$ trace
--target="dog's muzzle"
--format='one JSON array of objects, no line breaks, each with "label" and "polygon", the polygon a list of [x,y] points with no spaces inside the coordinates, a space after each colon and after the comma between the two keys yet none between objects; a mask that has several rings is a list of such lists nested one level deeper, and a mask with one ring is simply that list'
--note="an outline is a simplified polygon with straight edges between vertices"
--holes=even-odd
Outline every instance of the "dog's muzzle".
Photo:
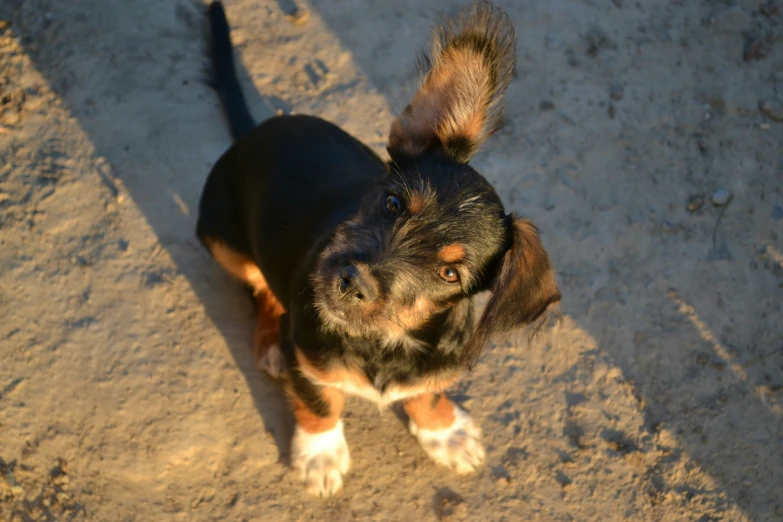
[{"label": "dog's muzzle", "polygon": [[378,297],[378,284],[375,278],[366,267],[350,264],[341,269],[337,278],[337,289],[339,293],[341,301],[345,304],[351,306],[365,306],[375,301]]}]

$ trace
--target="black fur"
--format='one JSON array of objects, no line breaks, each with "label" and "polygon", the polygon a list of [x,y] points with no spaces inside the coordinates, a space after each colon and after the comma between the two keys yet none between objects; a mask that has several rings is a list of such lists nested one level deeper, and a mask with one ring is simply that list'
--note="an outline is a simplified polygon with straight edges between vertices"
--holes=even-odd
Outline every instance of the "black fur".
[{"label": "black fur", "polygon": [[209,7],[209,16],[211,37],[210,48],[214,70],[213,81],[220,95],[233,139],[238,140],[252,130],[256,125],[246,103],[235,73],[233,55],[233,50],[230,38],[230,31],[224,10],[220,2],[214,2]]},{"label": "black fur", "polygon": [[[329,122],[311,116],[279,116],[248,130],[249,114],[234,74],[227,23],[219,1],[210,6],[216,81],[236,142],[217,162],[207,180],[201,200],[197,234],[206,245],[216,239],[255,262],[278,300],[287,311],[281,331],[284,355],[298,393],[318,415],[326,415],[318,393],[299,372],[293,345],[318,369],[338,365],[357,369],[379,390],[411,383],[473,363],[490,335],[537,320],[559,296],[551,263],[533,228],[523,227],[508,214],[490,183],[466,163],[487,137],[497,130],[502,117],[502,97],[513,69],[515,40],[507,18],[484,2],[440,32],[429,59],[431,73],[455,79],[440,90],[429,94],[425,78],[420,93],[392,127],[389,149],[392,161],[387,164],[357,140]],[[483,290],[493,290],[493,296],[474,333],[472,296]],[[461,59],[469,55],[483,60],[464,78]],[[465,95],[465,84],[479,76],[474,96]],[[444,261],[444,251],[456,259]]]}]

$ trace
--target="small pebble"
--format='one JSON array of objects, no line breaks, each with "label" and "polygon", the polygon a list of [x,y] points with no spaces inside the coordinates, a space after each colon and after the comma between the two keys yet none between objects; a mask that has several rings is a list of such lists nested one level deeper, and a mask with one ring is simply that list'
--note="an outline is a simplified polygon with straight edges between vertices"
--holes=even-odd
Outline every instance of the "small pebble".
[{"label": "small pebble", "polygon": [[775,121],[779,122],[783,122],[783,103],[776,100],[761,100],[758,105],[760,112],[769,118]]},{"label": "small pebble", "polygon": [[547,111],[555,109],[555,105],[552,101],[548,100],[542,100],[539,105],[539,109],[542,111]]},{"label": "small pebble", "polygon": [[725,205],[729,202],[731,198],[731,194],[728,190],[724,189],[719,189],[714,191],[712,195],[712,203],[717,206],[721,206]]},{"label": "small pebble", "polygon": [[783,220],[783,205],[778,204],[773,207],[772,216],[773,220],[778,221]]}]

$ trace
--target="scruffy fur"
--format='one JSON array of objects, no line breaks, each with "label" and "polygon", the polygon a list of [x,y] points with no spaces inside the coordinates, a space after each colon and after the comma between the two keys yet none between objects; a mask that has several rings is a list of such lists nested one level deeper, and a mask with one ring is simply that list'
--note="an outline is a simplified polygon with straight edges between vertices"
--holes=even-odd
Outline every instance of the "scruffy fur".
[{"label": "scruffy fur", "polygon": [[[467,163],[481,144],[502,125],[504,96],[514,69],[516,39],[507,16],[487,2],[479,2],[435,30],[428,54],[421,59],[421,83],[410,104],[390,126],[388,163],[335,125],[311,116],[279,116],[254,126],[235,77],[228,23],[220,2],[212,2],[209,12],[215,80],[235,141],[210,172],[201,198],[197,234],[219,264],[251,288],[259,305],[255,347],[267,372],[282,376],[298,425],[292,460],[306,478],[308,491],[327,496],[339,490],[349,461],[342,436],[340,415],[344,393],[354,393],[385,404],[402,400],[415,435],[442,442],[450,450],[435,460],[463,472],[483,459],[478,427],[442,394],[466,367],[471,367],[492,335],[540,320],[560,297],[552,265],[533,222],[506,212],[494,188]],[[492,292],[487,306],[475,326],[472,297],[485,289]]]},{"label": "scruffy fur", "polygon": [[446,20],[434,30],[428,52],[419,57],[419,89],[412,101],[392,125],[389,142],[390,151],[414,156],[426,151],[442,149],[456,161],[467,162],[484,142],[503,125],[504,95],[512,78],[515,65],[516,37],[513,28],[505,14],[494,9],[490,2],[480,2],[462,12],[454,20]]}]

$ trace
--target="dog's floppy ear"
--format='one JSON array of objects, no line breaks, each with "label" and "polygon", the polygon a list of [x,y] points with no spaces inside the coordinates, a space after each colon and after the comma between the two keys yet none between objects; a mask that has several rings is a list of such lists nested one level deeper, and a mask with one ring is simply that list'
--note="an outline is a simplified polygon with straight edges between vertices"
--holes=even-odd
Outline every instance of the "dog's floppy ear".
[{"label": "dog's floppy ear", "polygon": [[497,273],[490,287],[492,294],[472,338],[466,347],[462,357],[464,363],[471,367],[492,335],[545,319],[547,311],[552,304],[560,301],[561,295],[555,280],[554,269],[539,237],[537,229],[529,220],[509,215],[507,221],[511,238],[510,245],[497,266]]},{"label": "dog's floppy ear", "polygon": [[421,83],[412,101],[391,125],[388,149],[391,158],[414,157],[424,152],[439,151],[464,164],[475,154],[481,144],[502,126],[505,92],[511,80],[516,58],[516,36],[508,17],[489,3],[481,1],[435,29],[428,54],[424,54],[419,61]]}]

